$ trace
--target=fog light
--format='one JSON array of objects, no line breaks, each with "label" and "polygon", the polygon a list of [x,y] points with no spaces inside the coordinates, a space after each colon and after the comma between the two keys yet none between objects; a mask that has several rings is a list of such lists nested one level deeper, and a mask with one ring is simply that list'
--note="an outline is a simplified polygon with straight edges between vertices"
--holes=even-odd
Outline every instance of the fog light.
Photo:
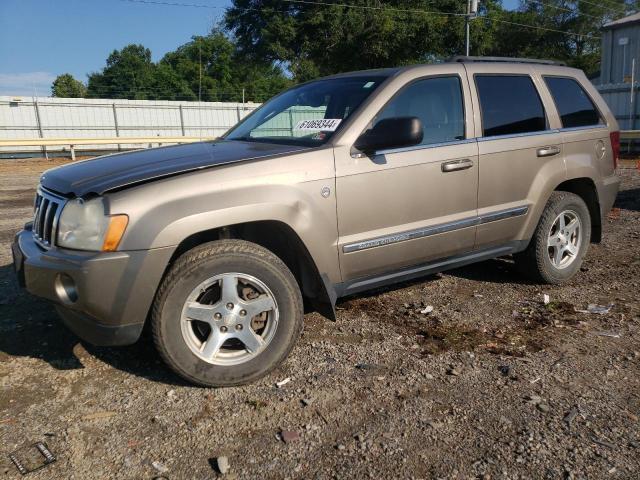
[{"label": "fog light", "polygon": [[56,293],[61,302],[65,304],[72,304],[76,302],[78,298],[78,294],[74,280],[68,275],[64,273],[57,275],[55,282],[55,287]]}]

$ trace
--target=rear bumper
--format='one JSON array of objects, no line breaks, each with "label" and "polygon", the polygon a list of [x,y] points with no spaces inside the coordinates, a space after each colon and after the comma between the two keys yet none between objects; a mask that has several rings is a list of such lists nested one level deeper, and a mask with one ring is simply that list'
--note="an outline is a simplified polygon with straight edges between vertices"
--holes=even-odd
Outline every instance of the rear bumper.
[{"label": "rear bumper", "polygon": [[174,249],[173,247],[141,251],[113,252],[83,252],[54,248],[44,251],[34,241],[31,231],[28,227],[16,235],[12,248],[14,263],[20,283],[32,294],[56,303],[57,309],[65,324],[81,338],[96,345],[124,345],[134,343],[139,337],[161,277]]},{"label": "rear bumper", "polygon": [[612,208],[618,193],[620,187],[621,179],[618,175],[614,175],[609,177],[604,178],[598,192],[601,214],[602,225],[605,225],[606,221],[606,217]]}]

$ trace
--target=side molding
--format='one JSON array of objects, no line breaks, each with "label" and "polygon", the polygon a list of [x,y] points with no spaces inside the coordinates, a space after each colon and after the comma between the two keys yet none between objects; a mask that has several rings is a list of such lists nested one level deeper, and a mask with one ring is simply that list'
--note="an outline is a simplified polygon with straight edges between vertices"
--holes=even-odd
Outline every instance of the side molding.
[{"label": "side molding", "polygon": [[348,244],[343,246],[343,252],[348,253],[355,252],[367,249],[396,243],[425,237],[448,232],[460,229],[519,216],[526,215],[529,210],[529,206],[522,206],[498,211],[447,223],[416,229],[394,234],[378,237],[369,240]]}]

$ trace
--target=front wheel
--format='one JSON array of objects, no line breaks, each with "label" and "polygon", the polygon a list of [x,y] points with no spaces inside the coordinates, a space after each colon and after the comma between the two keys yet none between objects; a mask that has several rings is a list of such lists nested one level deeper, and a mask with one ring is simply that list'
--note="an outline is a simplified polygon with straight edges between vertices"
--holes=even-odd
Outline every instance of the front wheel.
[{"label": "front wheel", "polygon": [[588,208],[584,201],[578,196],[569,192],[555,191],[551,196],[545,208],[529,245],[525,251],[514,256],[518,269],[524,274],[537,281],[553,284],[560,284],[572,278],[579,269],[590,244],[591,220]]},{"label": "front wheel", "polygon": [[205,386],[227,386],[243,384],[260,378],[275,368],[286,358],[300,335],[303,321],[303,304],[300,291],[293,275],[282,261],[270,251],[252,243],[240,240],[222,240],[200,246],[180,256],[163,280],[154,303],[151,322],[155,344],[164,361],[179,375],[193,383]]}]

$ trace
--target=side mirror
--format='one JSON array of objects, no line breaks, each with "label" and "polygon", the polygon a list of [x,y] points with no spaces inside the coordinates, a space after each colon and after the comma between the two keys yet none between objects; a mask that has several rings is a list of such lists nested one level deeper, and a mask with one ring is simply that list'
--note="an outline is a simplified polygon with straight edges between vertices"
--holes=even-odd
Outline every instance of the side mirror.
[{"label": "side mirror", "polygon": [[359,150],[366,153],[372,153],[378,150],[405,147],[419,144],[423,138],[423,127],[421,121],[416,117],[394,117],[380,120],[372,128],[368,130],[359,137],[354,146]]}]

